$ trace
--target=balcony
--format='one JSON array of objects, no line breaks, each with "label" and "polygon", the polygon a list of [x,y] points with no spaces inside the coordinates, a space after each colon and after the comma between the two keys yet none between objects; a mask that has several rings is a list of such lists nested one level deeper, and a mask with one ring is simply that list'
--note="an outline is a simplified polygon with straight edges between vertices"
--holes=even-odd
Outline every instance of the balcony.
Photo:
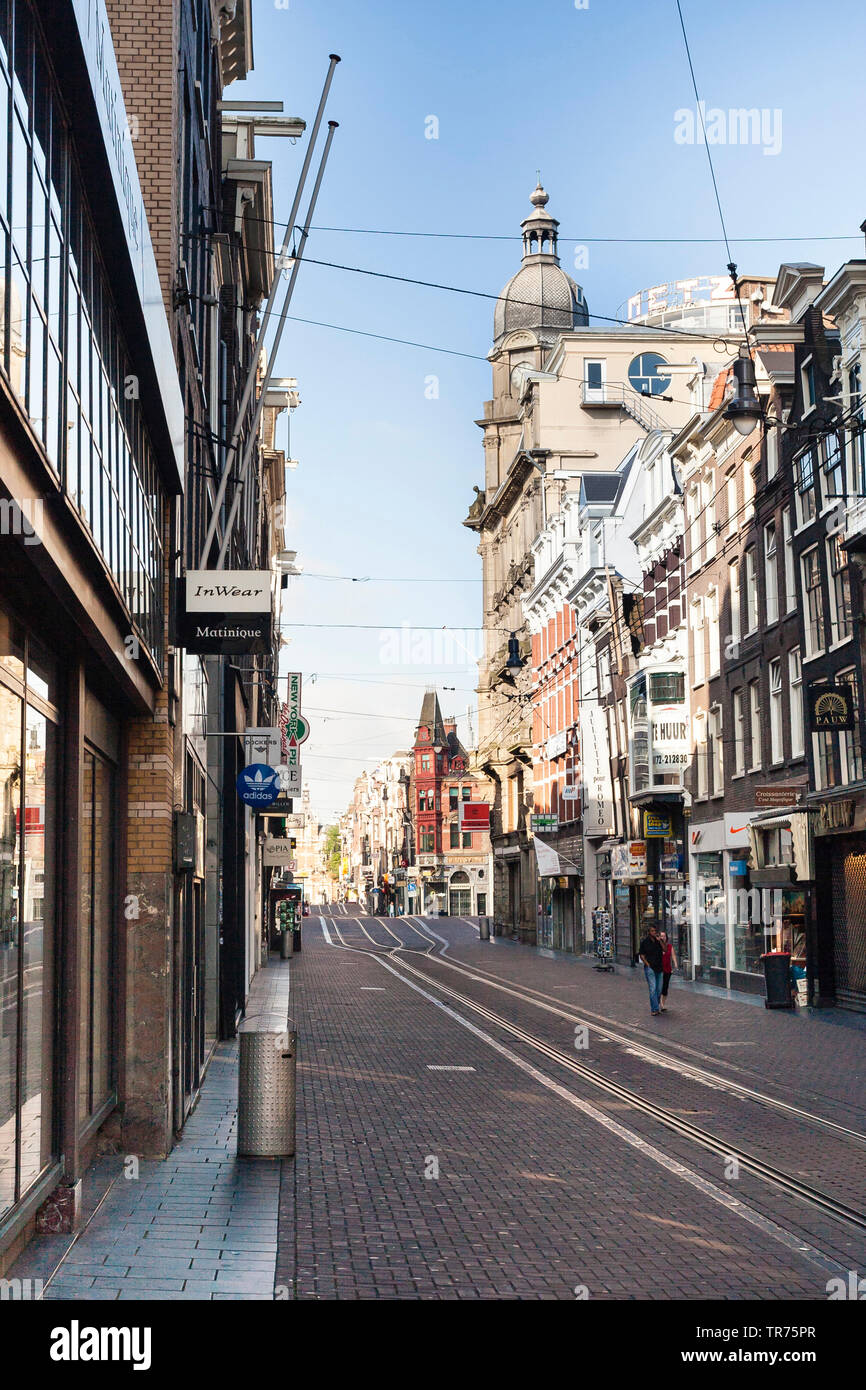
[{"label": "balcony", "polygon": [[600,386],[590,386],[585,380],[581,385],[581,405],[587,409],[614,409],[624,411],[648,432],[665,430],[664,421],[646,405],[642,397],[638,396],[632,388],[622,383],[605,383]]},{"label": "balcony", "polygon": [[858,552],[866,551],[866,495],[853,497],[846,509],[843,531],[843,543],[848,550]]}]

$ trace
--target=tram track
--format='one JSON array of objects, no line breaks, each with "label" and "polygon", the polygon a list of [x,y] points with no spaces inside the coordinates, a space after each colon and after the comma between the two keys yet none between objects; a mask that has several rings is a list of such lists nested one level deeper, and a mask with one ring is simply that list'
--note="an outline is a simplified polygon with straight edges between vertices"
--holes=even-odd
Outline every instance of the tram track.
[{"label": "tram track", "polygon": [[[583,1023],[629,1048],[638,1048],[633,1039],[604,1030],[561,1007],[552,1006],[511,985],[493,981],[484,973],[442,958],[443,939],[414,928],[431,943],[425,952],[402,944],[393,948],[377,942],[365,932],[374,949],[346,942],[336,923],[332,922],[343,948],[377,958],[399,977],[401,970],[418,980],[580,1080],[656,1122],[682,1139],[728,1162],[735,1160],[740,1169],[789,1197],[861,1234],[866,1233],[866,1213],[755,1155],[739,1143],[726,1140],[580,1061],[538,1036],[407,960],[408,955],[427,957],[483,985],[487,985],[572,1022]],[[812,1123],[830,1131],[847,1142],[866,1144],[866,1135],[703,1070],[683,1067],[684,1073],[780,1111],[788,1118]],[[641,1048],[653,1060],[652,1049]],[[342,920],[344,927],[354,918]]]}]

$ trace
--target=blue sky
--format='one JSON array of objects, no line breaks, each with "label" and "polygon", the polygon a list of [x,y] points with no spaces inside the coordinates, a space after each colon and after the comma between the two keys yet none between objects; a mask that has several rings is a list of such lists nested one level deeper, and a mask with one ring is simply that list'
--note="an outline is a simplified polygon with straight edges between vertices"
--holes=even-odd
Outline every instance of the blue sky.
[{"label": "blue sky", "polygon": [[[286,112],[312,121],[331,52],[340,53],[327,116],[340,122],[314,221],[316,227],[462,233],[491,239],[401,237],[319,230],[309,236],[308,257],[497,293],[520,263],[519,227],[539,168],[560,226],[562,263],[583,285],[591,312],[616,316],[636,289],[697,273],[724,274],[725,246],[649,240],[720,236],[705,147],[675,142],[675,111],[695,106],[675,0],[591,0],[584,10],[569,0],[410,4],[389,0],[289,0],[289,7],[253,0],[254,73],[225,91],[227,99],[283,99]],[[415,636],[415,661],[394,665],[383,624],[449,625],[472,656],[467,630],[479,626],[481,589],[474,535],[460,525],[483,471],[478,418],[488,394],[493,302],[309,265],[301,269],[291,311],[299,318],[428,344],[421,349],[293,321],[286,327],[276,373],[298,376],[303,403],[292,419],[291,452],[301,464],[289,477],[288,545],[297,549],[306,572],[284,595],[283,620],[296,624],[358,623],[366,629],[291,627],[283,666],[304,673],[304,706],[313,730],[302,760],[316,809],[328,820],[345,807],[355,775],[409,741],[426,684],[438,684],[444,712],[463,715],[474,702],[475,667],[459,650],[425,651],[423,632]],[[864,250],[858,227],[866,214],[862,175],[864,11],[861,0],[833,0],[818,9],[802,0],[682,0],[700,94],[708,108],[766,108],[782,138],[778,154],[765,154],[761,145],[714,145],[713,152],[723,210],[740,272],[775,273],[782,260],[811,260],[833,269]],[[304,149],[280,140],[260,140],[256,155],[273,160],[276,216],[287,216]],[[568,237],[588,247],[588,264],[576,271]],[[746,244],[746,237],[850,238]],[[425,139],[430,115],[438,119],[438,139]],[[354,584],[312,575],[371,577]],[[438,377],[438,397],[430,399],[430,376]],[[805,69],[814,51],[821,67]]]}]

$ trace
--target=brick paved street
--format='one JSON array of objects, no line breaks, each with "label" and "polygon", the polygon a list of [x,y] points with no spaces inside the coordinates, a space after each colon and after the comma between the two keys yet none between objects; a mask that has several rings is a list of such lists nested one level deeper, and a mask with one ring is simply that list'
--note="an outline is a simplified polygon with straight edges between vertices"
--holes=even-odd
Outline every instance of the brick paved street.
[{"label": "brick paved street", "polygon": [[[864,1146],[729,1088],[730,1082],[807,1108],[810,1114],[863,1130],[862,1046],[865,1021],[853,1015],[781,1017],[747,1003],[677,988],[661,1046],[645,1008],[643,983],[626,972],[602,977],[582,963],[506,942],[478,943],[476,926],[459,919],[376,919],[330,914],[305,920],[303,952],[286,963],[275,959],[257,975],[247,1014],[292,1019],[299,1032],[297,1157],[282,1163],[236,1159],[237,1045],[220,1045],[183,1137],[166,1162],[141,1162],[137,1178],[126,1178],[122,1156],[100,1160],[88,1184],[89,1219],[77,1239],[47,1237],[34,1241],[10,1273],[47,1280],[44,1298],[81,1300],[464,1299],[824,1299],[829,1277],[866,1266],[866,1237],[747,1174],[728,1182],[722,1161],[621,1099],[612,1098],[556,1060],[569,1053],[604,1076],[737,1144],[758,1152],[855,1207],[862,1203]],[[529,1000],[595,1019],[585,1051],[574,1051],[574,1022]],[[794,1094],[787,1082],[802,1058],[808,1079]],[[716,1085],[683,1073],[684,1065],[714,1075]],[[504,991],[514,988],[532,991],[528,1000]]]}]

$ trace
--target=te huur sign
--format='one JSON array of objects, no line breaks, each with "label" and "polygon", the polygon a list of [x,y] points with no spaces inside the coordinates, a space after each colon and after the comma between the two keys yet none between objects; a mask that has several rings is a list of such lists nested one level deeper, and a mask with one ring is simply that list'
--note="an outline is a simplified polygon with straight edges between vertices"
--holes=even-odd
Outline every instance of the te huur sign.
[{"label": "te huur sign", "polygon": [[196,655],[267,655],[272,647],[272,580],[270,571],[231,571],[200,570],[187,572],[185,579],[185,602],[178,605],[178,645]]}]

